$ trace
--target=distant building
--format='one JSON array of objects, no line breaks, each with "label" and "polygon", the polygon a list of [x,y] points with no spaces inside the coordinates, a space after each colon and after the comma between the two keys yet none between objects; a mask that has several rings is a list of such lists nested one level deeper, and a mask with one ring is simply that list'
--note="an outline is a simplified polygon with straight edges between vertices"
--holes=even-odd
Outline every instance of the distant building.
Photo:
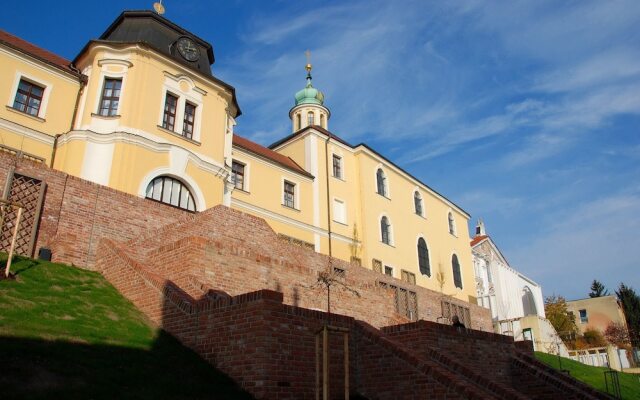
[{"label": "distant building", "polygon": [[[588,330],[597,330],[604,334],[609,325],[616,323],[628,330],[625,315],[622,306],[615,297],[610,295],[592,298],[588,298],[577,300],[567,301],[567,309],[572,312],[575,318],[575,322],[581,334]],[[586,364],[597,366],[608,366],[618,370],[629,367],[626,350],[622,349],[618,349],[613,345],[608,345],[607,347],[578,350],[570,352],[571,357]]]},{"label": "distant building", "polygon": [[475,235],[470,244],[472,249],[473,261],[476,280],[476,293],[478,300],[478,304],[491,310],[495,332],[512,336],[517,340],[533,340],[535,350],[551,353],[556,353],[560,350],[561,355],[568,355],[567,350],[549,321],[545,317],[544,304],[542,289],[537,283],[511,267],[492,239],[486,233],[484,223],[480,220],[476,227]]},{"label": "distant building", "polygon": [[581,334],[590,329],[596,329],[603,333],[606,331],[607,327],[613,323],[617,323],[627,328],[626,321],[623,308],[616,298],[617,297],[611,295],[592,298],[588,298],[577,300],[567,301],[567,308],[574,314],[576,324]]}]

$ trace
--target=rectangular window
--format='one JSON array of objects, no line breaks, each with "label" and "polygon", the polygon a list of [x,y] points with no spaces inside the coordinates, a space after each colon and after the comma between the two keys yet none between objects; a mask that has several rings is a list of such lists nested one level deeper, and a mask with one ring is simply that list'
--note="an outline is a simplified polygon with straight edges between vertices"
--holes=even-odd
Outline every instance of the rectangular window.
[{"label": "rectangular window", "polygon": [[389,266],[384,266],[384,274],[392,277],[393,275],[393,268]]},{"label": "rectangular window", "polygon": [[44,91],[44,88],[22,79],[21,79],[17,90],[15,99],[12,107],[15,109],[33,116],[38,116]]},{"label": "rectangular window", "polygon": [[377,259],[372,259],[372,268],[374,272],[382,273],[382,261]]},{"label": "rectangular window", "polygon": [[194,127],[195,115],[196,110],[196,106],[190,103],[186,102],[185,105],[184,117],[183,126],[183,130],[182,135],[189,139],[192,139]]},{"label": "rectangular window", "polygon": [[232,163],[232,173],[231,178],[235,188],[242,190],[244,190],[244,184],[245,166],[244,164],[234,161]]},{"label": "rectangular window", "polygon": [[580,322],[584,324],[587,323],[588,323],[588,318],[586,309],[581,309],[583,310],[579,310],[580,320]]},{"label": "rectangular window", "polygon": [[346,224],[346,210],[344,202],[340,200],[336,199],[334,199],[333,204],[333,220],[340,223]]},{"label": "rectangular window", "polygon": [[165,103],[163,121],[163,128],[174,131],[177,106],[178,98],[170,93],[167,93]]},{"label": "rectangular window", "polygon": [[284,205],[291,208],[295,208],[295,184],[292,183],[288,181],[284,181]]},{"label": "rectangular window", "polygon": [[99,110],[98,114],[102,116],[116,116],[117,114],[121,89],[122,79],[105,78]]},{"label": "rectangular window", "polygon": [[333,157],[333,176],[337,178],[342,179],[342,161],[341,157],[334,154]]},{"label": "rectangular window", "polygon": [[405,270],[402,270],[401,273],[401,280],[411,284],[416,284],[416,278],[414,273],[409,272]]}]

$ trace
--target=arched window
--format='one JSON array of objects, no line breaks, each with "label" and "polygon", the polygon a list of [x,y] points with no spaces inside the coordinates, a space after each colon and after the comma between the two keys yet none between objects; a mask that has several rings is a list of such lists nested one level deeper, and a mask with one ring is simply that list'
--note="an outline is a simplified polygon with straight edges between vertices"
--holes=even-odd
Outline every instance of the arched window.
[{"label": "arched window", "polygon": [[448,215],[448,219],[449,233],[453,235],[457,234],[456,233],[455,223],[454,218],[452,212],[449,212]]},{"label": "arched window", "polygon": [[325,118],[324,114],[320,114],[320,126],[324,128],[326,128],[325,119]]},{"label": "arched window", "polygon": [[314,113],[310,111],[307,115],[308,121],[307,125],[310,126],[315,124],[314,121]]},{"label": "arched window", "polygon": [[537,315],[537,309],[533,295],[529,287],[525,286],[523,289],[522,299],[523,307],[523,311],[525,316],[532,315]]},{"label": "arched window", "polygon": [[386,177],[382,169],[380,168],[379,168],[376,173],[377,193],[381,195],[386,197],[387,195],[387,190]]},{"label": "arched window", "polygon": [[296,125],[295,129],[297,130],[301,129],[301,116],[298,112],[298,114],[296,114]]},{"label": "arched window", "polygon": [[424,216],[423,213],[423,209],[422,198],[419,192],[416,190],[414,193],[414,204],[415,212],[417,215]]},{"label": "arched window", "polygon": [[430,277],[431,275],[428,250],[426,242],[423,238],[419,238],[417,248],[418,253],[419,269],[422,275],[426,275]]},{"label": "arched window", "polygon": [[391,239],[390,224],[388,218],[385,216],[383,216],[380,221],[381,237],[381,241],[386,244],[391,244]]},{"label": "arched window", "polygon": [[166,176],[159,176],[151,181],[147,187],[146,192],[146,198],[168,204],[172,206],[191,211],[195,211],[195,204],[193,196],[187,187],[181,182],[174,178]]},{"label": "arched window", "polygon": [[460,288],[461,289],[463,288],[461,275],[460,266],[457,255],[453,253],[452,260],[452,267],[454,284],[456,288]]}]

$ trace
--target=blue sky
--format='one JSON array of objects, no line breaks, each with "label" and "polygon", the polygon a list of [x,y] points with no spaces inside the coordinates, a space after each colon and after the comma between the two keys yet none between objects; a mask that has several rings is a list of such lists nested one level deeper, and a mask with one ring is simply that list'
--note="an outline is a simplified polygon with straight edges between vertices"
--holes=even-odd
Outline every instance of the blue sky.
[{"label": "blue sky", "polygon": [[[365,142],[461,206],[472,215],[471,230],[479,217],[485,221],[488,232],[514,267],[542,285],[545,295],[558,294],[571,299],[587,296],[592,279],[599,279],[612,291],[622,281],[640,291],[640,17],[639,1],[453,1],[216,1],[164,0],[166,17],[212,43],[216,57],[213,74],[236,87],[242,113],[235,131],[266,146],[290,132],[289,112],[295,92],[304,86],[305,49],[312,50],[314,85],[325,92],[327,105],[332,111],[329,129],[351,143]],[[1,28],[68,58],[73,58],[89,39],[98,37],[123,9],[151,9],[152,1],[116,1],[103,2],[22,2],[5,7],[0,17]]]}]

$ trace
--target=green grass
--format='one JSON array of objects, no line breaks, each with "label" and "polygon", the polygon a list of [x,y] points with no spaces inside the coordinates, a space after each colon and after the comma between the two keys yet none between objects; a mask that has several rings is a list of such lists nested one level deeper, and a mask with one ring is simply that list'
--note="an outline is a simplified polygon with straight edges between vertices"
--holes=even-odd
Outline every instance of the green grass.
[{"label": "green grass", "polygon": [[204,361],[196,354],[178,343],[173,337],[153,327],[143,315],[99,274],[63,265],[16,257],[11,271],[16,273],[16,281],[0,280],[0,396],[4,399],[121,399],[125,398],[146,399],[252,399],[249,395],[238,388],[231,380]]},{"label": "green grass", "polygon": [[[609,368],[589,366],[567,358],[562,358],[562,370],[570,370],[571,376],[601,391],[606,393],[606,387],[604,373]],[[633,400],[640,399],[640,375],[624,373],[619,373],[618,375],[621,389],[622,399],[627,400]],[[559,369],[559,361],[557,356],[539,352],[536,352],[535,355],[537,359],[554,368]]]}]

